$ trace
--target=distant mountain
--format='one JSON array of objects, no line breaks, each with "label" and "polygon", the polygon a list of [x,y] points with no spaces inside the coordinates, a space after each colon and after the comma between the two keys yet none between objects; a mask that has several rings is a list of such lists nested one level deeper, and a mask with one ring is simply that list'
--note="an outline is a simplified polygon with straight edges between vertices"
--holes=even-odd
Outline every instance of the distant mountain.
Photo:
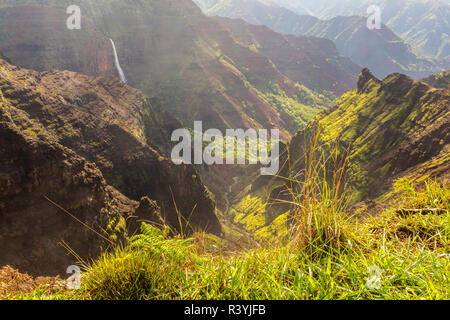
[{"label": "distant mountain", "polygon": [[[217,2],[213,6],[205,10],[206,14],[212,16],[217,15],[232,18],[241,18],[250,23],[260,25],[265,25],[274,30],[286,34],[303,35],[321,37],[334,41],[341,54],[350,58],[358,64],[369,68],[379,77],[383,78],[392,73],[404,73],[414,78],[419,79],[433,73],[439,72],[445,67],[450,67],[450,64],[441,66],[430,60],[418,57],[408,46],[387,27],[383,25],[381,30],[368,30],[366,18],[356,16],[348,17],[337,17],[330,20],[321,20],[311,16],[300,16],[285,8],[258,0],[222,0]],[[203,3],[201,7],[205,8],[207,4]],[[198,4],[203,0],[197,0]]]},{"label": "distant mountain", "polygon": [[[211,15],[215,13],[232,18],[237,18],[245,13],[248,19],[247,22],[254,24],[259,20],[260,13],[257,11],[262,10],[268,7],[275,9],[287,8],[301,15],[308,15],[312,14],[311,12],[300,5],[293,9],[288,3],[284,3],[281,5],[276,4],[276,1],[266,0],[192,0],[202,11]],[[251,19],[252,13],[254,13],[253,17],[254,20]],[[235,17],[232,17],[234,13]]]},{"label": "distant mountain", "polygon": [[413,47],[418,49],[422,53],[433,57],[442,58],[448,58],[450,55],[450,4],[448,0],[273,0],[273,2],[294,10],[300,14],[304,14],[304,8],[306,8],[315,16],[322,19],[329,19],[340,16],[346,16],[357,15],[366,17],[369,6],[374,5],[379,5],[382,10],[382,22],[394,31],[400,37]]},{"label": "distant mountain", "polygon": [[[130,85],[140,89],[149,96],[155,96],[159,98],[164,109],[181,121],[185,127],[192,127],[194,120],[202,120],[205,128],[280,128],[282,137],[286,139],[304,125],[317,113],[328,107],[335,97],[352,88],[360,67],[341,57],[331,42],[314,40],[306,37],[288,38],[262,27],[252,32],[268,36],[271,40],[264,43],[265,52],[260,51],[258,43],[245,43],[236,39],[232,23],[206,17],[191,0],[181,0],[135,1],[131,3],[120,1],[95,1],[91,0],[63,1],[1,0],[0,8],[0,48],[18,65],[38,70],[65,69],[95,75],[116,73],[112,59],[112,51],[108,38],[112,38],[117,48],[119,59]],[[65,20],[68,16],[61,10],[70,4],[77,4],[81,7],[84,18],[81,30],[65,30]],[[282,48],[274,47],[283,42],[293,56],[288,59],[299,63],[287,66],[287,61],[271,61],[270,48],[283,52]],[[25,3],[28,7],[15,7]],[[299,76],[290,79],[291,73]],[[137,4],[141,10],[134,10]]]},{"label": "distant mountain", "polygon": [[[266,27],[249,24],[242,20],[222,18],[216,17],[215,19],[228,28],[236,41],[251,48],[255,48],[272,62],[281,73],[294,81],[314,90],[320,89],[332,92],[338,94],[345,91],[345,89],[354,86],[349,81],[354,78],[355,79],[354,75],[360,73],[361,67],[352,62],[350,59],[342,57],[334,44],[330,41],[322,38],[299,36],[282,36]],[[304,101],[309,97],[301,98],[299,95],[298,98],[306,104],[313,103]]]}]

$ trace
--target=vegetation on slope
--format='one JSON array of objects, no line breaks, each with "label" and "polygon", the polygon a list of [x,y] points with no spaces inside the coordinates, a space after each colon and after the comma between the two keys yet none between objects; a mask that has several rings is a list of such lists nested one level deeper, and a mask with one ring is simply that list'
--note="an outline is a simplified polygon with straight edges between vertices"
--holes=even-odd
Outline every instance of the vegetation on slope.
[{"label": "vegetation on slope", "polygon": [[449,57],[450,51],[450,40],[448,32],[449,28],[450,7],[450,3],[442,0],[272,0],[282,6],[286,6],[300,14],[304,14],[305,7],[313,15],[323,19],[330,19],[339,16],[348,16],[352,15],[367,16],[367,9],[372,5],[379,5],[382,11],[382,18],[383,22],[410,45],[418,50],[422,53],[433,57],[444,58]]},{"label": "vegetation on slope", "polygon": [[[341,54],[356,63],[371,70],[378,77],[383,78],[389,74],[397,72],[406,74],[416,79],[438,72],[442,69],[440,65],[432,60],[421,57],[389,28],[383,24],[381,29],[369,30],[367,24],[366,14],[359,16],[334,16],[329,20],[322,20],[309,15],[299,15],[284,7],[280,7],[260,0],[222,0],[217,2],[211,7],[207,7],[204,3],[201,7],[206,14],[212,16],[217,15],[230,18],[240,18],[250,23],[258,25],[264,25],[277,32],[289,35],[315,36],[333,41]],[[201,0],[196,1],[201,4]],[[359,8],[359,4],[354,6]]]},{"label": "vegetation on slope", "polygon": [[[449,94],[440,75],[428,80],[435,88],[395,73],[381,82],[365,69],[358,82],[358,88],[342,96],[336,108],[325,112],[294,138],[283,154],[284,166],[278,177],[257,179],[240,194],[242,200],[231,208],[229,214],[235,224],[251,233],[252,248],[236,250],[229,233],[222,239],[199,232],[187,238],[179,215],[179,236],[169,236],[170,227],[158,228],[142,223],[141,234],[126,238],[127,243],[93,261],[79,261],[83,268],[81,289],[67,291],[58,279],[34,280],[7,267],[0,270],[0,297],[11,299],[449,299],[450,190],[447,177],[449,170]],[[37,141],[49,138],[48,149],[69,154],[79,163],[86,163],[56,140],[89,158],[99,144],[114,138],[124,138],[118,149],[123,152],[127,147],[138,145],[138,150],[127,154],[150,154],[153,163],[168,162],[147,144],[153,132],[144,126],[160,121],[150,114],[151,107],[141,95],[113,79],[70,82],[71,78],[87,78],[68,72],[33,73],[32,79],[22,71],[2,62],[0,72],[0,110],[3,115],[2,128],[9,135],[0,135],[5,141],[13,134],[35,155],[51,155]],[[256,33],[250,34],[251,45],[245,45],[246,37],[227,43],[233,38],[223,25],[218,29],[226,41],[222,48],[226,54],[218,56],[219,64],[225,66],[261,99],[294,117],[298,107],[285,90],[291,85],[275,67],[280,61],[271,60],[254,48],[264,48]],[[71,185],[71,161],[61,161],[57,164],[66,172],[48,175],[56,178],[56,188],[72,198],[73,194],[61,187]],[[131,115],[125,112],[130,105],[106,103],[108,99],[102,90],[113,91],[124,99],[133,96],[142,97],[131,107],[143,112]],[[255,66],[237,58],[243,48],[257,53],[251,56],[268,68],[257,69],[262,73],[249,72]],[[0,151],[13,153],[8,159],[4,177],[16,167],[15,159],[20,142]],[[385,208],[374,208],[368,202],[349,209],[349,204],[376,196]],[[180,189],[193,186],[191,178],[198,182],[196,174],[184,175],[180,171]],[[19,184],[12,192],[26,188],[32,191],[34,185],[9,179],[3,185]],[[183,75],[206,88],[210,84],[194,77],[202,74],[191,70]],[[294,84],[304,100],[315,99],[310,89]],[[200,194],[181,192],[194,202],[208,193],[199,182]],[[76,140],[92,136],[106,139],[84,146]],[[113,219],[108,225],[117,233],[123,231],[124,222]],[[99,167],[106,168],[118,158],[98,158]],[[279,207],[268,213],[266,199],[277,200]],[[97,131],[87,134],[82,121],[96,125]],[[92,165],[97,180],[104,186],[100,172]],[[102,156],[116,149],[107,143]],[[83,195],[88,203],[93,201],[88,189]],[[101,108],[113,109],[117,115],[100,112]],[[132,188],[133,183],[118,181],[118,185]],[[161,188],[161,196],[167,200],[169,190]],[[275,83],[266,77],[276,71]],[[72,87],[65,93],[61,81]],[[134,176],[142,175],[142,170],[130,171]],[[40,167],[31,167],[30,171],[41,172]],[[100,84],[95,94],[88,91]],[[207,50],[216,47],[200,43]],[[76,92],[82,99],[67,95]],[[157,166],[158,175],[166,171]],[[163,138],[157,144],[165,148]],[[41,160],[45,167],[52,162]],[[19,176],[29,171],[20,169]],[[100,196],[109,194],[99,189]],[[220,80],[212,86],[222,86]],[[87,106],[92,113],[83,112]],[[80,180],[87,177],[83,171]],[[296,120],[308,121],[300,116]],[[37,161],[25,161],[34,165]],[[139,204],[132,202],[133,209]]]},{"label": "vegetation on slope", "polygon": [[[450,271],[449,247],[450,243],[450,188],[430,180],[424,189],[415,188],[410,181],[401,180],[396,184],[396,192],[400,192],[401,207],[414,208],[441,207],[442,215],[433,213],[404,215],[398,213],[399,204],[394,205],[375,218],[368,218],[361,222],[343,217],[346,212],[329,205],[325,212],[319,199],[307,198],[313,205],[306,210],[312,213],[312,219],[306,225],[294,224],[290,237],[278,242],[262,243],[257,247],[236,252],[221,251],[217,246],[218,240],[198,233],[194,238],[167,238],[165,231],[143,224],[141,234],[132,238],[129,246],[118,249],[85,266],[80,289],[73,291],[62,290],[56,293],[44,287],[27,294],[11,291],[4,297],[12,299],[259,299],[449,299]],[[324,219],[324,215],[330,215],[331,219]],[[297,239],[308,239],[307,243]]]},{"label": "vegetation on slope", "polygon": [[[437,89],[399,74],[394,74],[381,81],[377,79],[367,69],[362,72],[358,82],[358,88],[343,95],[335,108],[321,114],[303,130],[298,133],[281,153],[281,168],[277,177],[247,177],[249,186],[243,193],[234,193],[230,211],[232,219],[243,227],[255,232],[255,237],[260,238],[274,237],[278,236],[273,230],[274,224],[282,225],[290,219],[286,213],[292,210],[292,203],[289,203],[292,190],[291,182],[282,177],[291,177],[292,170],[299,173],[293,176],[300,182],[307,180],[303,175],[311,146],[317,146],[319,159],[324,158],[323,154],[337,154],[335,159],[341,161],[348,156],[348,164],[344,178],[346,185],[346,198],[351,206],[363,202],[365,207],[377,206],[386,199],[381,197],[392,189],[393,180],[402,177],[420,181],[430,178],[448,179],[450,160],[449,92],[445,89]],[[327,170],[323,172],[328,180],[335,167],[328,157],[320,161]],[[255,212],[244,209],[253,207],[255,203],[259,204]]]},{"label": "vegetation on slope", "polygon": [[436,88],[449,89],[450,91],[450,70],[447,70],[447,71],[440,73],[436,75],[431,75],[431,76],[424,79],[423,80],[423,81]]}]

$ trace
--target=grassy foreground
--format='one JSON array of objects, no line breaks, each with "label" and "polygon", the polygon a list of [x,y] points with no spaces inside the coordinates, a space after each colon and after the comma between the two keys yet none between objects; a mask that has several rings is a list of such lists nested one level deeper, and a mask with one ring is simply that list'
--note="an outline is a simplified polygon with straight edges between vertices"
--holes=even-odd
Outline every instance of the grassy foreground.
[{"label": "grassy foreground", "polygon": [[[237,252],[231,252],[221,247],[221,240],[200,233],[191,238],[168,238],[165,231],[142,224],[142,234],[132,237],[129,246],[104,254],[101,258],[85,267],[80,290],[66,290],[50,293],[44,288],[35,290],[32,294],[20,294],[6,297],[16,299],[277,299],[450,299],[450,261],[449,257],[450,213],[450,192],[448,186],[432,182],[427,183],[418,191],[408,180],[398,180],[394,188],[401,200],[392,202],[392,207],[373,217],[369,217],[360,222],[356,219],[331,216],[326,219],[317,215],[324,215],[323,209],[315,210],[309,221],[309,228],[295,228],[290,238],[279,242],[262,244],[258,247]],[[308,244],[303,243],[299,238],[308,238]],[[404,208],[424,209],[414,212]],[[440,211],[428,211],[429,208],[440,208]]]}]

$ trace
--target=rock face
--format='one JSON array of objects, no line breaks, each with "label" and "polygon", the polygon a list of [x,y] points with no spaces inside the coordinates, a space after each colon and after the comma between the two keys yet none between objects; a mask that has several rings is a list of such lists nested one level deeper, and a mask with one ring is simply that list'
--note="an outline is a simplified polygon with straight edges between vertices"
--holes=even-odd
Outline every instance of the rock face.
[{"label": "rock face", "polygon": [[[371,75],[370,70],[363,70],[358,81],[358,89],[344,94],[338,102],[336,110],[320,118],[318,123],[324,127],[324,138],[328,141],[338,138],[344,146],[351,146],[350,159],[352,166],[352,177],[350,181],[355,201],[378,196],[390,186],[393,179],[400,176],[421,172],[420,175],[438,176],[445,177],[449,175],[450,113],[450,93],[448,89],[436,89],[421,81],[415,81],[403,74],[393,74],[381,81]],[[292,148],[299,149],[302,144],[302,134],[298,134],[292,141]]]},{"label": "rock face", "polygon": [[111,44],[95,26],[89,18],[82,16],[81,22],[82,30],[69,30],[66,25],[67,16],[65,8],[50,8],[26,6],[6,8],[0,9],[0,46],[8,57],[12,57],[15,64],[22,67],[40,71],[57,69],[74,71],[93,76],[108,76],[115,75],[114,63]]},{"label": "rock face", "polygon": [[107,237],[106,230],[118,239],[123,232],[134,232],[138,225],[137,220],[146,220],[159,225],[164,221],[175,229],[179,228],[178,214],[185,223],[190,218],[189,227],[204,229],[217,234],[221,234],[221,226],[215,214],[215,205],[192,166],[176,166],[150,146],[151,136],[145,135],[157,130],[145,126],[149,123],[156,123],[154,117],[147,121],[147,117],[154,111],[150,102],[138,91],[127,86],[115,78],[93,78],[68,71],[62,72],[58,71],[41,73],[18,68],[0,60],[0,175],[0,265],[7,264],[33,274],[54,274],[64,272],[64,268],[74,261],[57,242],[64,241],[83,258],[92,257],[98,254],[101,246],[110,244],[97,234],[81,225],[54,204],[60,206],[101,234]]}]

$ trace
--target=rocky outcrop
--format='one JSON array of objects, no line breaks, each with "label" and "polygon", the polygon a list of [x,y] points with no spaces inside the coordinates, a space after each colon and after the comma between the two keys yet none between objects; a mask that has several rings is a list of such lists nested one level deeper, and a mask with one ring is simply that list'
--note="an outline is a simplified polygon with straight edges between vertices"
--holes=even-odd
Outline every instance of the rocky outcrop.
[{"label": "rocky outcrop", "polygon": [[7,264],[33,274],[52,274],[60,272],[62,267],[73,261],[57,243],[63,241],[83,258],[97,256],[102,246],[108,247],[110,243],[66,214],[63,208],[99,233],[108,237],[103,230],[119,240],[124,233],[135,233],[139,220],[159,225],[165,222],[175,230],[180,229],[179,220],[183,221],[184,230],[201,229],[217,234],[221,234],[221,226],[215,214],[215,204],[191,165],[176,166],[150,146],[151,136],[145,134],[157,130],[145,127],[147,115],[153,112],[151,103],[138,91],[127,86],[115,78],[93,78],[68,71],[38,72],[17,68],[0,59],[0,105],[1,109],[0,150],[2,161],[0,168],[0,265]]},{"label": "rocky outcrop", "polygon": [[0,46],[6,56],[10,57],[15,64],[22,67],[40,71],[57,69],[74,71],[93,76],[108,76],[117,74],[114,68],[114,59],[110,43],[89,18],[84,15],[81,16],[81,30],[69,30],[65,24],[69,16],[64,8],[50,8],[27,6],[18,7],[0,8]]},{"label": "rocky outcrop", "polygon": [[[329,40],[315,37],[293,36],[283,36],[267,27],[259,25],[252,25],[240,19],[216,18],[217,20],[228,28],[239,42],[250,47],[255,47],[275,65],[276,71],[294,81],[304,85],[312,90],[324,90],[339,95],[353,88],[358,74],[361,68],[349,59],[341,56],[333,43]],[[298,98],[300,102],[306,105],[312,104],[300,95]],[[284,89],[290,93],[295,93],[295,89],[291,88]]]},{"label": "rocky outcrop", "polygon": [[369,88],[367,87],[370,81],[377,83],[381,82],[373,75],[369,69],[365,68],[362,70],[357,82],[357,91],[358,93],[362,93],[369,90]]}]

